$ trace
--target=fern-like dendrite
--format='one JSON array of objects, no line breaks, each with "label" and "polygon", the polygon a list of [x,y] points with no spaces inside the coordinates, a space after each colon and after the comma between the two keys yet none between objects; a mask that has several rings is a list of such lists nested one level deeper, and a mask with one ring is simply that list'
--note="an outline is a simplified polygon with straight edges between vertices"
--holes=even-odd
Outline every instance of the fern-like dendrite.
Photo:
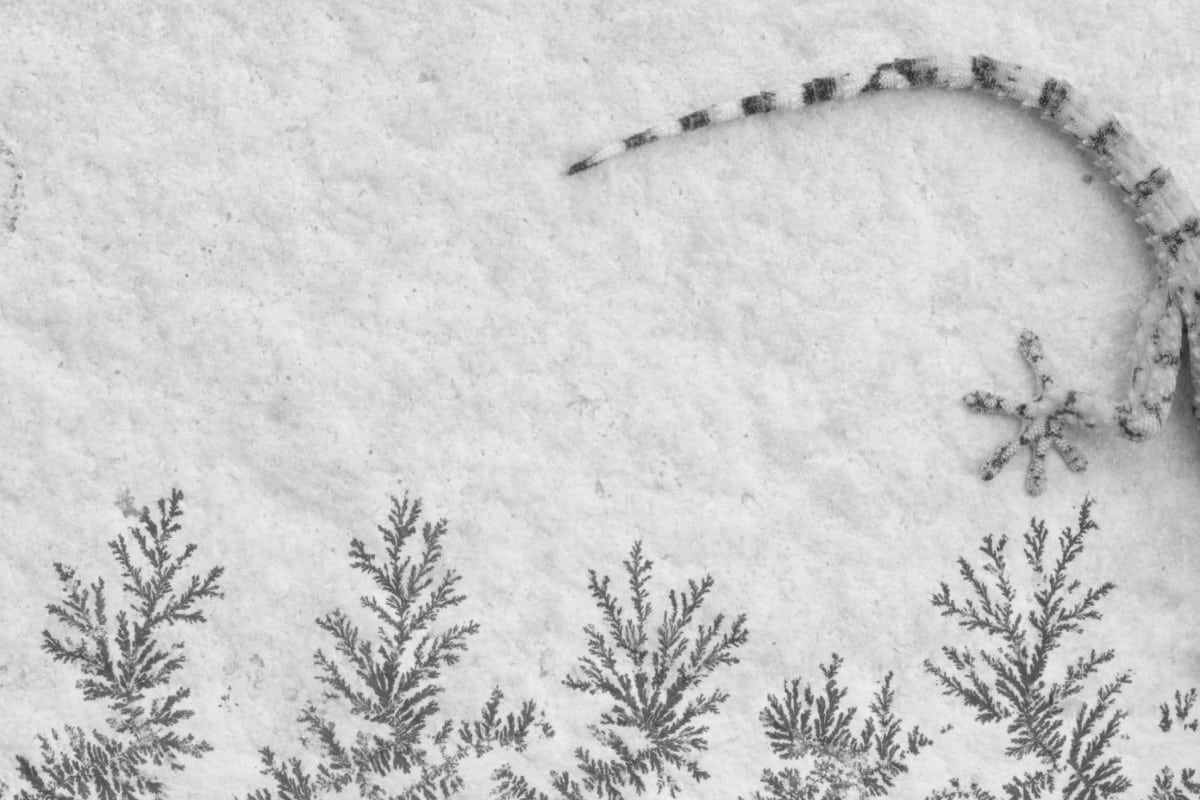
[{"label": "fern-like dendrite", "polygon": [[[319,679],[327,688],[323,703],[309,702],[299,716],[310,757],[280,759],[267,747],[260,751],[261,768],[275,788],[250,794],[248,800],[308,800],[350,792],[360,797],[402,800],[442,800],[459,794],[465,786],[458,767],[463,759],[501,748],[523,750],[532,736],[554,734],[533,702],[526,702],[516,712],[502,713],[503,692],[494,690],[476,720],[434,724],[444,669],[455,664],[480,626],[472,620],[439,626],[439,617],[464,602],[457,571],[441,568],[447,521],[421,522],[421,502],[393,497],[387,524],[377,528],[382,540],[382,553],[373,552],[362,539],[352,539],[349,554],[351,567],[367,577],[374,593],[363,595],[359,603],[375,621],[374,637],[364,633],[348,614],[336,609],[315,622],[332,639],[333,653],[318,651],[314,657]],[[349,733],[337,729],[331,705],[355,718],[359,729]]]},{"label": "fern-like dendrite", "polygon": [[1149,800],[1200,800],[1200,777],[1195,769],[1191,768],[1182,769],[1177,780],[1174,772],[1168,768],[1164,768],[1155,779],[1154,787]]},{"label": "fern-like dendrite", "polygon": [[[1161,704],[1159,708],[1160,715],[1159,726],[1163,733],[1177,733],[1185,735],[1200,733],[1200,702],[1200,692],[1195,687],[1185,692],[1176,690],[1172,702]],[[1177,776],[1170,768],[1163,768],[1156,778],[1150,800],[1200,800],[1200,776],[1195,767],[1188,767],[1181,770]]]},{"label": "fern-like dendrite", "polygon": [[224,570],[220,567],[185,577],[182,572],[198,546],[189,543],[179,550],[174,540],[181,527],[183,492],[176,490],[156,503],[157,514],[143,507],[137,525],[107,544],[121,570],[121,594],[128,602],[113,615],[103,578],[84,584],[73,567],[54,564],[64,599],[47,607],[61,631],[44,630],[42,648],[56,660],[78,669],[82,675],[77,685],[86,700],[104,702],[112,713],[109,733],[69,726],[41,737],[38,758],[17,757],[19,775],[26,787],[14,796],[19,800],[98,797],[102,800],[137,800],[163,797],[164,785],[152,768],[184,769],[184,757],[199,757],[212,748],[192,733],[181,734],[176,727],[194,714],[183,705],[191,691],[178,683],[178,674],[186,660],[181,642],[163,640],[169,628],[178,624],[198,624],[207,621],[202,602],[221,597],[218,582]]},{"label": "fern-like dendrite", "polygon": [[1004,785],[1006,796],[1026,798],[1049,796],[1071,798],[1113,797],[1131,787],[1118,756],[1111,754],[1127,712],[1116,705],[1117,696],[1131,678],[1123,671],[1095,687],[1091,702],[1078,702],[1074,715],[1067,711],[1066,702],[1082,694],[1114,656],[1114,650],[1091,651],[1059,666],[1054,657],[1068,635],[1081,634],[1085,623],[1101,619],[1099,604],[1116,588],[1109,582],[1087,587],[1071,573],[1088,536],[1098,528],[1091,515],[1092,500],[1084,499],[1076,524],[1052,538],[1044,521],[1034,519],[1024,536],[1022,558],[1033,577],[1030,608],[1020,607],[1025,592],[1019,588],[1007,554],[1008,539],[983,538],[981,567],[959,558],[959,573],[968,590],[966,598],[957,598],[945,581],[931,603],[965,630],[981,633],[995,645],[985,649],[943,647],[944,664],[925,663],[944,693],[964,703],[982,723],[1003,723],[1009,736],[1007,755],[1031,767]]},{"label": "fern-like dendrite", "polygon": [[807,774],[790,767],[777,772],[765,769],[762,779],[765,792],[756,792],[751,800],[837,800],[850,796],[883,796],[893,786],[896,778],[908,770],[906,759],[932,743],[916,726],[906,731],[894,711],[895,694],[890,673],[884,677],[869,706],[870,713],[856,729],[854,721],[859,709],[844,702],[849,690],[839,685],[837,678],[843,660],[835,653],[829,665],[819,667],[825,682],[819,691],[797,678],[785,683],[783,697],[770,695],[760,717],[773,752],[783,760],[813,758],[813,769]]},{"label": "fern-like dendrite", "polygon": [[611,705],[589,729],[602,751],[597,755],[582,747],[575,750],[579,779],[566,772],[552,774],[553,789],[565,798],[596,798],[622,800],[627,793],[640,795],[651,788],[674,798],[682,789],[679,773],[697,782],[709,777],[698,758],[708,747],[706,718],[716,714],[729,695],[719,689],[701,690],[702,685],[720,668],[738,663],[734,651],[748,641],[744,613],[730,620],[724,613],[715,614],[708,623],[699,621],[699,614],[714,584],[712,577],[689,581],[687,589],[669,591],[656,623],[649,590],[652,566],[637,542],[624,562],[630,597],[629,607],[623,607],[612,591],[609,576],[600,578],[594,570],[589,570],[588,587],[603,620],[602,627],[586,626],[587,655],[579,660],[579,675],[568,677],[563,683],[573,690],[604,697]]},{"label": "fern-like dendrite", "polygon": [[462,747],[479,757],[497,748],[509,749],[519,753],[525,751],[535,734],[545,738],[552,738],[555,732],[533,701],[525,701],[518,712],[501,713],[503,692],[496,687],[475,720],[461,722],[457,731],[457,737]]},{"label": "fern-like dendrite", "polygon": [[1195,733],[1200,731],[1200,709],[1198,705],[1200,694],[1195,687],[1185,692],[1176,690],[1173,703],[1164,703],[1159,706],[1160,718],[1159,727],[1165,733],[1178,729]]},{"label": "fern-like dendrite", "polygon": [[957,779],[951,779],[947,787],[934,792],[926,796],[926,800],[998,800],[994,795],[981,788],[978,784],[973,782],[965,786]]}]

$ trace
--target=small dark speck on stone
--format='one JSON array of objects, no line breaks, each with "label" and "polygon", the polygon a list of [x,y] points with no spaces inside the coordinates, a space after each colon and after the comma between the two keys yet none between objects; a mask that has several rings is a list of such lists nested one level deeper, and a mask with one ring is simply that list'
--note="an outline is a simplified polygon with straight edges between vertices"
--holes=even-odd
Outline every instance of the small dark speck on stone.
[{"label": "small dark speck on stone", "polygon": [[1085,174],[1082,179],[1085,184],[1089,184],[1093,182],[1095,178],[1095,176],[1091,174]]}]

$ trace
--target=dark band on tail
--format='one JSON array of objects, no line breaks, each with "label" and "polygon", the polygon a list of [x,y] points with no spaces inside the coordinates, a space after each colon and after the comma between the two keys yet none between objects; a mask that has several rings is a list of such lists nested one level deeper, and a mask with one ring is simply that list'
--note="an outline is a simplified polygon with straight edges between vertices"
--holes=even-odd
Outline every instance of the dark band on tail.
[{"label": "dark band on tail", "polygon": [[743,113],[747,116],[764,113],[768,113],[776,109],[776,96],[775,92],[765,91],[758,94],[745,97],[741,100],[741,106]]},{"label": "dark band on tail", "polygon": [[1107,157],[1111,154],[1113,145],[1125,132],[1121,125],[1113,119],[1104,124],[1089,138],[1084,142],[1085,146],[1103,157]]},{"label": "dark band on tail", "polygon": [[1169,171],[1163,167],[1156,167],[1148,174],[1146,178],[1137,182],[1129,193],[1135,206],[1141,206],[1145,201],[1160,191],[1167,183],[1171,177]]},{"label": "dark band on tail", "polygon": [[1057,120],[1063,107],[1069,99],[1071,87],[1064,82],[1051,78],[1044,83],[1038,101],[1038,106],[1051,120]]},{"label": "dark band on tail", "polygon": [[681,131],[686,132],[705,127],[710,124],[711,120],[709,113],[705,110],[699,110],[690,113],[679,118],[678,122]]},{"label": "dark band on tail", "polygon": [[648,129],[630,136],[623,140],[623,144],[627,150],[637,148],[655,141],[658,138]]},{"label": "dark band on tail", "polygon": [[803,101],[805,106],[811,105],[817,102],[825,102],[835,98],[837,89],[837,80],[832,77],[822,77],[803,84]]},{"label": "dark band on tail", "polygon": [[1159,242],[1165,247],[1172,257],[1176,257],[1184,244],[1200,238],[1200,218],[1194,216],[1187,219],[1179,226],[1157,237]]},{"label": "dark band on tail", "polygon": [[862,93],[878,91],[888,88],[883,78],[891,72],[902,77],[911,88],[918,88],[936,85],[938,76],[937,66],[926,59],[903,58],[879,64],[861,90]]},{"label": "dark band on tail", "polygon": [[976,86],[986,91],[995,91],[1000,88],[997,77],[999,70],[999,65],[996,60],[986,56],[973,56],[971,60],[971,67]]}]

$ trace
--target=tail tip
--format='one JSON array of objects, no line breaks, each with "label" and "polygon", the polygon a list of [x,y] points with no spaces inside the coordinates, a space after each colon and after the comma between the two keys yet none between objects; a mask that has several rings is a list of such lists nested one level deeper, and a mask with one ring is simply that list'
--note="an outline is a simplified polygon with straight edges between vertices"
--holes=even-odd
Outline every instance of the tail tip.
[{"label": "tail tip", "polygon": [[573,164],[567,169],[566,174],[568,176],[574,175],[588,169],[593,165],[590,161],[590,159],[584,159]]}]

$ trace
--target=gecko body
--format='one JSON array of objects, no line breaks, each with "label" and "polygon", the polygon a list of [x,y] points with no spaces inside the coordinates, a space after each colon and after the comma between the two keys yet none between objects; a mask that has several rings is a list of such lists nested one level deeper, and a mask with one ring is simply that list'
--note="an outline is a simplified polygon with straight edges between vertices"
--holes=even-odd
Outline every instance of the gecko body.
[{"label": "gecko body", "polygon": [[1149,231],[1148,241],[1154,253],[1155,281],[1141,314],[1133,346],[1133,363],[1127,396],[1115,401],[1091,392],[1060,387],[1046,364],[1039,338],[1029,331],[1022,332],[1018,348],[1034,374],[1035,390],[1032,399],[1017,402],[986,391],[973,391],[963,398],[969,409],[979,413],[1009,415],[1021,421],[1018,435],[995,450],[982,466],[982,478],[990,481],[1023,446],[1031,449],[1025,488],[1034,495],[1045,488],[1045,457],[1053,448],[1072,471],[1082,471],[1088,465],[1085,456],[1064,437],[1067,427],[1107,429],[1136,442],[1159,433],[1169,412],[1183,357],[1182,343],[1188,337],[1195,409],[1200,405],[1200,372],[1195,355],[1200,349],[1200,219],[1195,206],[1167,168],[1110,112],[1096,105],[1067,82],[1014,63],[979,55],[963,57],[896,58],[861,73],[845,73],[816,78],[788,91],[765,91],[685,114],[612,143],[568,167],[567,175],[580,173],[635,148],[709,126],[776,111],[793,110],[880,91],[932,87],[955,90],[979,89],[1038,111],[1091,152],[1137,214],[1137,221]]}]

